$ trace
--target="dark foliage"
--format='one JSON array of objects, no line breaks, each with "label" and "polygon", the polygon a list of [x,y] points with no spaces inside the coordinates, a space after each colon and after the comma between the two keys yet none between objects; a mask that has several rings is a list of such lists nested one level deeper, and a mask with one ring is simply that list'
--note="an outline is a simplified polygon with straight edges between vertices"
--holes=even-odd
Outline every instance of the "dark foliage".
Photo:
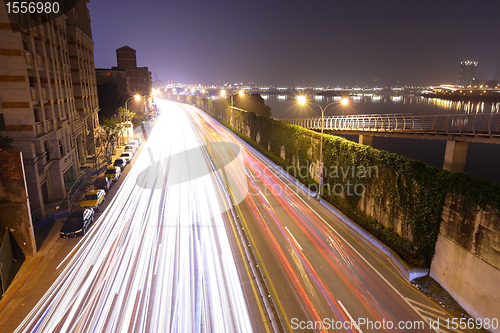
[{"label": "dark foliage", "polygon": [[254,113],[261,116],[267,117],[271,117],[271,107],[265,104],[264,100],[260,94],[254,93],[255,94],[241,96],[235,95],[233,100],[234,106]]}]

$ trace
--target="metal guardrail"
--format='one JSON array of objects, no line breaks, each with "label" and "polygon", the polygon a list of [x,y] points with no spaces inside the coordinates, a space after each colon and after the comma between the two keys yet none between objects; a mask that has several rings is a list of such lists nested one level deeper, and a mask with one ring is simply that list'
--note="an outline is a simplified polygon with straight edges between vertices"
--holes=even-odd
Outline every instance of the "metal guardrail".
[{"label": "metal guardrail", "polygon": [[[426,134],[433,135],[494,138],[500,138],[500,113],[489,113],[487,114],[468,114],[434,115],[392,114],[354,115],[324,117],[324,130],[329,131],[346,132],[353,131],[360,132],[411,134]],[[314,118],[281,119],[280,121],[314,130],[321,130],[321,117]]]}]

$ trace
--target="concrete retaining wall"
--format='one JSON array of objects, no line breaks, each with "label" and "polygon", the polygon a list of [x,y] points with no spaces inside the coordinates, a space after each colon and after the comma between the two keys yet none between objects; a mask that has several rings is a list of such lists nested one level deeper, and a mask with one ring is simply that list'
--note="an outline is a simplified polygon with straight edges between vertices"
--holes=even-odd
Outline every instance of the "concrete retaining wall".
[{"label": "concrete retaining wall", "polygon": [[[430,274],[438,282],[450,293],[469,314],[475,318],[490,319],[496,318],[500,321],[500,221],[499,212],[491,208],[480,210],[478,206],[469,204],[459,196],[449,194],[446,200],[446,204],[443,210],[443,221],[441,225],[441,232],[436,247],[436,253],[432,262]],[[491,331],[500,332],[500,329]]]}]

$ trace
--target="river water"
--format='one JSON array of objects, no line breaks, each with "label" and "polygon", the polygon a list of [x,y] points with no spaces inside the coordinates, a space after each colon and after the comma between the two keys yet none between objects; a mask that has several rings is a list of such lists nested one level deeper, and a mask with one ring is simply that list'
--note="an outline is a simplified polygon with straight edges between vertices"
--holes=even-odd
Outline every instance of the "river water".
[{"label": "river water", "polygon": [[[461,101],[449,101],[438,99],[432,99],[414,95],[392,96],[386,95],[384,96],[351,96],[348,104],[344,106],[336,103],[327,108],[324,116],[341,115],[379,114],[396,113],[431,114],[442,115],[447,114],[500,113],[500,103]],[[446,140],[406,139],[378,137],[373,137],[373,147],[391,152],[427,163],[439,168],[443,168]],[[469,143],[465,171],[472,176],[482,178],[500,183],[500,144]],[[262,94],[267,104],[272,108],[272,116],[276,118],[293,118],[321,116],[320,108],[316,105],[312,104],[305,106],[299,105],[293,96],[283,95],[268,95]],[[327,97],[321,96],[315,96],[314,101],[324,107],[329,103],[340,101],[340,97],[336,96]],[[346,138],[357,142],[358,137],[350,135],[341,135]]]}]

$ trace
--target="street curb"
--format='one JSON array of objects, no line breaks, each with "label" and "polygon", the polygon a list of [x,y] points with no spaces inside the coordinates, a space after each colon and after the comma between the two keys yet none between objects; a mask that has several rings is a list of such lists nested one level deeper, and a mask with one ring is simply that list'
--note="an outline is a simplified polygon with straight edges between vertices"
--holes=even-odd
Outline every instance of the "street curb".
[{"label": "street curb", "polygon": [[[324,208],[334,215],[348,227],[358,234],[359,237],[365,241],[371,247],[385,254],[392,263],[407,281],[411,281],[416,278],[428,275],[430,270],[427,268],[413,268],[400,257],[397,253],[374,236],[349,218],[328,202],[321,198],[319,202]],[[234,136],[258,155],[266,160],[274,166],[276,171],[293,183],[309,196],[315,198],[318,193],[312,191],[281,167],[277,165],[267,157],[237,135]],[[210,114],[206,111],[202,110],[219,124],[227,128]]]}]

